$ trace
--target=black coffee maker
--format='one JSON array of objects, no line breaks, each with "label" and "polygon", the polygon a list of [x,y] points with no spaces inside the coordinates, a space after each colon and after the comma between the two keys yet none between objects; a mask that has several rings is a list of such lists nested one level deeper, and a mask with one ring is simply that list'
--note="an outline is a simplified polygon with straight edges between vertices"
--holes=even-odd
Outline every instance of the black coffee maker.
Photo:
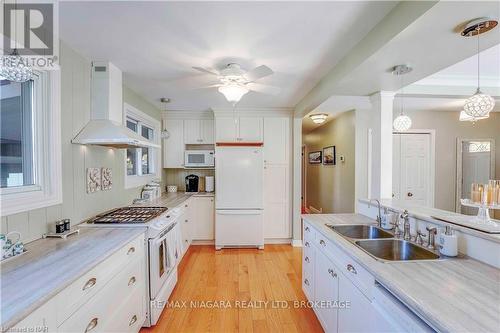
[{"label": "black coffee maker", "polygon": [[186,192],[198,192],[199,177],[196,175],[192,174],[185,177],[185,182]]}]

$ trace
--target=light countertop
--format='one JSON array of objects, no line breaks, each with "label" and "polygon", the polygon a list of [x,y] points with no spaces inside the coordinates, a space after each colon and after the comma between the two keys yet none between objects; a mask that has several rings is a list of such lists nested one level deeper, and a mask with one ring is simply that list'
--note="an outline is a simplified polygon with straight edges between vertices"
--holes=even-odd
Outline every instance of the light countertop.
[{"label": "light countertop", "polygon": [[1,330],[7,330],[16,324],[45,303],[65,288],[145,231],[146,228],[136,228],[81,228],[79,234],[71,236],[66,239],[40,239],[26,245],[27,253],[0,264],[1,270]]},{"label": "light countertop", "polygon": [[170,209],[178,206],[188,199],[193,196],[204,197],[214,197],[214,192],[175,192],[173,193],[163,193],[161,197],[159,198],[143,204],[135,204],[132,206],[140,206],[145,207],[152,206],[165,207]]},{"label": "light countertop", "polygon": [[376,279],[420,317],[436,329],[440,331],[457,332],[497,332],[500,328],[500,270],[470,258],[452,258],[441,260],[410,262],[382,262],[375,259],[335,232],[328,228],[324,224],[374,224],[375,221],[359,214],[311,214],[302,216],[303,219],[316,227],[322,234],[333,242],[371,273]]}]

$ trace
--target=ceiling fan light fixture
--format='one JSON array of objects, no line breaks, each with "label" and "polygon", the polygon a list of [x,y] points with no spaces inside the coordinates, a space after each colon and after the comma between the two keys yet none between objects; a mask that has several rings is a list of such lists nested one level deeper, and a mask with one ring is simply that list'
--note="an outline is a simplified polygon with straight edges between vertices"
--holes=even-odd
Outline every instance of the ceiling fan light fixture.
[{"label": "ceiling fan light fixture", "polygon": [[326,121],[326,120],[328,116],[327,114],[313,114],[309,116],[314,123],[317,124],[321,124]]},{"label": "ceiling fan light fixture", "polygon": [[235,104],[239,102],[242,97],[250,90],[245,87],[245,86],[237,84],[226,84],[228,85],[219,86],[218,91],[224,95],[228,102]]}]

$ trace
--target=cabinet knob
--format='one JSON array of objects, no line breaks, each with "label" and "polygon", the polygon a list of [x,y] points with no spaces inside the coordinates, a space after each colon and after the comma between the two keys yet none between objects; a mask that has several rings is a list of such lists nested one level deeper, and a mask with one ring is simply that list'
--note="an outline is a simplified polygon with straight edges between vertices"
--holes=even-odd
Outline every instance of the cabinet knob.
[{"label": "cabinet knob", "polygon": [[309,257],[306,256],[304,260],[308,263],[310,262],[310,261]]},{"label": "cabinet knob", "polygon": [[88,332],[94,329],[98,324],[98,318],[93,318],[89,323],[86,328],[85,331],[86,332]]},{"label": "cabinet knob", "polygon": [[304,245],[307,247],[311,247],[310,246],[309,242],[306,241]]},{"label": "cabinet knob", "polygon": [[307,278],[306,280],[305,278],[304,282],[308,287],[310,284]]},{"label": "cabinet knob", "polygon": [[324,246],[326,246],[326,244],[324,240],[322,238],[319,243]]},{"label": "cabinet knob", "polygon": [[82,290],[84,290],[88,289],[92,287],[96,284],[96,278],[92,278],[88,280],[83,287]]},{"label": "cabinet knob", "polygon": [[136,280],[135,276],[133,276],[129,279],[128,286],[134,285],[136,281]]},{"label": "cabinet knob", "polygon": [[131,326],[135,323],[137,322],[137,317],[135,314],[131,319],[129,323],[129,326]]},{"label": "cabinet knob", "polygon": [[185,219],[186,224],[188,221],[188,219]]},{"label": "cabinet knob", "polygon": [[309,232],[310,231],[309,227],[306,226],[305,228],[306,229],[304,230]]},{"label": "cabinet knob", "polygon": [[350,264],[347,265],[347,269],[350,273],[354,274],[357,274],[357,272],[354,266]]},{"label": "cabinet knob", "polygon": [[135,252],[135,247],[130,247],[128,251],[127,250],[127,255],[129,255]]},{"label": "cabinet knob", "polygon": [[333,271],[334,270],[330,268],[329,267],[328,272],[333,278],[336,278],[337,276],[337,274]]},{"label": "cabinet knob", "polygon": [[413,195],[413,193],[412,192],[408,192],[407,195],[408,197],[412,197]]}]

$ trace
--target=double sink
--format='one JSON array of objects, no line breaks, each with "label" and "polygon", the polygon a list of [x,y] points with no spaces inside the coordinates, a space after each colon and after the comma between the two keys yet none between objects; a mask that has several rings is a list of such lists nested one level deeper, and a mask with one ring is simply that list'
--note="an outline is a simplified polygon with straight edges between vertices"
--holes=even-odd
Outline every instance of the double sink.
[{"label": "double sink", "polygon": [[433,252],[420,246],[405,240],[395,239],[393,234],[378,227],[373,225],[333,225],[327,224],[326,226],[350,241],[363,250],[377,259],[387,261],[403,261],[426,260],[438,259],[441,257]]}]

